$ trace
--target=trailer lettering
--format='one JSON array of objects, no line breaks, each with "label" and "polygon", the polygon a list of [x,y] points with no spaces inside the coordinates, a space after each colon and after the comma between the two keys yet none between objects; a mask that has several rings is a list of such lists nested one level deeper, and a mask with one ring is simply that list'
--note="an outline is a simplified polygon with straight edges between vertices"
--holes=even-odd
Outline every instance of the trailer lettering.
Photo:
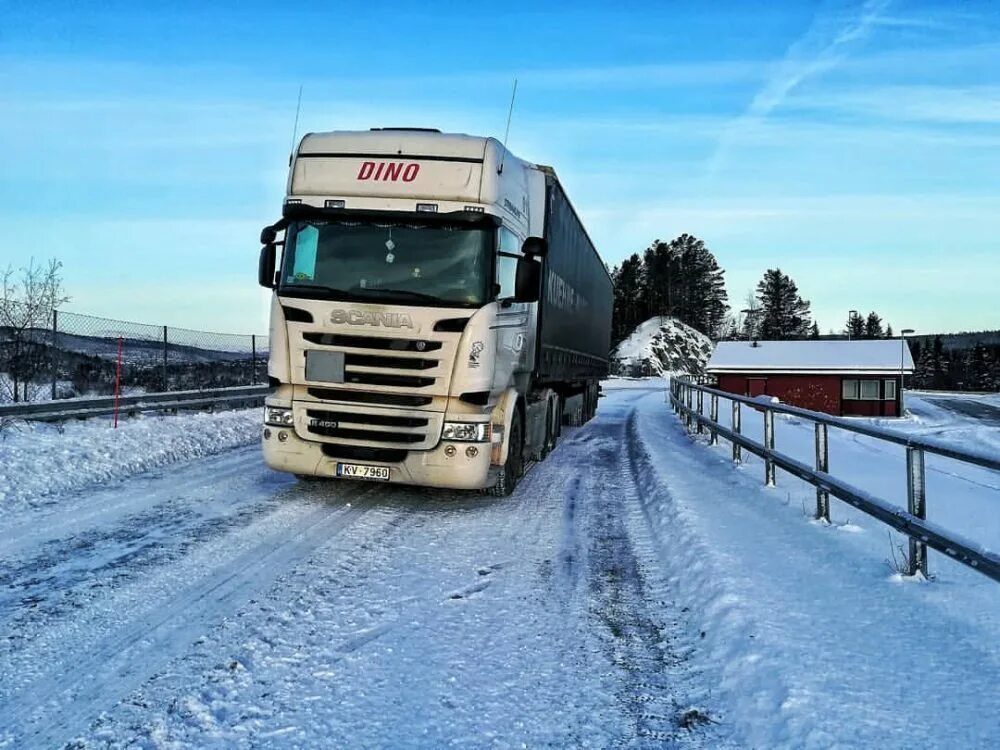
[{"label": "trailer lettering", "polygon": [[385,162],[363,161],[356,178],[359,181],[394,181],[413,182],[419,173],[420,167],[419,163],[392,162]]},{"label": "trailer lettering", "polygon": [[581,295],[567,282],[553,271],[549,271],[546,281],[546,300],[551,305],[571,313],[576,313],[588,305],[587,300]]}]

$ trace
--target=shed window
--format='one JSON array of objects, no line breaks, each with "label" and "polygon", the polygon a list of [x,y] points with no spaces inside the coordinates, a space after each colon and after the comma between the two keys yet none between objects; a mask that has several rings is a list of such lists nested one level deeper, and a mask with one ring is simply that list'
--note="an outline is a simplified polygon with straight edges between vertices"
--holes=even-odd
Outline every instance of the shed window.
[{"label": "shed window", "polygon": [[879,381],[875,380],[865,380],[860,381],[861,389],[861,400],[879,400]]},{"label": "shed window", "polygon": [[886,379],[884,382],[884,400],[896,400],[896,381],[892,379]]},{"label": "shed window", "polygon": [[857,400],[860,394],[859,389],[859,380],[849,380],[845,379],[842,383],[842,398],[846,400]]}]

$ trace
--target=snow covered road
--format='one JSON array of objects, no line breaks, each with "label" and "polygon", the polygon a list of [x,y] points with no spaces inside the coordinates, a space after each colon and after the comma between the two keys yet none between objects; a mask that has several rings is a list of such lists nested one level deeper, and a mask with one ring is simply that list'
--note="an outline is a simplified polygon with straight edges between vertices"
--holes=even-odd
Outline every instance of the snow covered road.
[{"label": "snow covered road", "polygon": [[695,646],[676,621],[684,614],[669,601],[637,497],[626,429],[628,416],[643,398],[662,404],[662,392],[634,390],[612,393],[593,422],[565,435],[557,451],[530,472],[514,497],[506,500],[352,483],[301,483],[265,470],[256,447],[248,447],[7,514],[0,525],[0,747],[59,747],[75,738],[78,747],[171,746],[378,747],[421,746],[719,746],[727,733],[690,708],[705,698],[705,687],[687,655]]},{"label": "snow covered road", "polygon": [[[663,381],[617,380],[586,427],[566,430],[557,449],[507,499],[348,482],[301,482],[265,469],[256,446],[224,447],[255,439],[257,415],[215,415],[222,423],[147,422],[118,439],[96,424],[90,444],[102,467],[49,494],[38,477],[7,473],[8,504],[0,503],[0,748],[653,747],[854,748],[994,747],[1000,713],[1000,588],[977,573],[931,560],[940,577],[930,584],[904,583],[889,570],[885,528],[837,502],[830,527],[810,521],[812,489],[779,473],[777,488],[763,488],[759,461],[733,467],[727,448],[687,434],[664,402]],[[934,511],[971,519],[990,534],[996,477],[956,475],[932,464]],[[833,448],[837,467],[888,484],[898,473],[897,460],[847,438]],[[22,436],[8,448],[25,468],[36,438],[53,448],[37,461],[51,468],[87,431]],[[914,399],[922,414],[903,426],[964,441],[967,428]],[[113,459],[161,432],[176,446],[130,471]],[[778,441],[789,450],[809,450],[811,432],[782,419]],[[209,456],[211,434],[226,435],[222,451]],[[971,434],[988,446],[997,442],[977,425]]]}]

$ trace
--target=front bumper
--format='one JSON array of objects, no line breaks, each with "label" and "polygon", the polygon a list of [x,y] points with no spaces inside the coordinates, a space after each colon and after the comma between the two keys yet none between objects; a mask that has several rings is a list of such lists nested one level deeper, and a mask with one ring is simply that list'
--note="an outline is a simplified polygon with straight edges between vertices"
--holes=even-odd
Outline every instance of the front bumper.
[{"label": "front bumper", "polygon": [[[358,461],[329,457],[323,451],[323,443],[301,439],[292,428],[263,427],[270,437],[262,436],[262,445],[265,462],[272,469],[298,474],[341,479],[336,473],[338,463],[358,463],[390,467],[389,483],[394,483],[455,489],[483,489],[495,484],[496,472],[491,470],[491,444],[442,441],[435,448],[428,450],[411,450],[403,461],[393,463],[378,461]],[[446,455],[447,446],[454,446],[456,450],[453,456]],[[469,456],[466,449],[472,446],[476,448],[476,456]],[[285,441],[278,440],[279,433],[285,433]]]}]

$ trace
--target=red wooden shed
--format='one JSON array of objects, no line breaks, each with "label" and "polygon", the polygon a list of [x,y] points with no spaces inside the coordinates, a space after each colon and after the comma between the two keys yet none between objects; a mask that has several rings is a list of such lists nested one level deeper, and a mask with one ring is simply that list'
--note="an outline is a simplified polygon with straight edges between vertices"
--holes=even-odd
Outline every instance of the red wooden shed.
[{"label": "red wooden shed", "polygon": [[777,397],[781,402],[834,415],[863,416],[896,416],[900,413],[901,375],[913,373],[913,361],[908,347],[901,339],[875,340],[831,340],[719,342],[705,370],[717,378],[719,389],[750,397],[765,395]]}]

